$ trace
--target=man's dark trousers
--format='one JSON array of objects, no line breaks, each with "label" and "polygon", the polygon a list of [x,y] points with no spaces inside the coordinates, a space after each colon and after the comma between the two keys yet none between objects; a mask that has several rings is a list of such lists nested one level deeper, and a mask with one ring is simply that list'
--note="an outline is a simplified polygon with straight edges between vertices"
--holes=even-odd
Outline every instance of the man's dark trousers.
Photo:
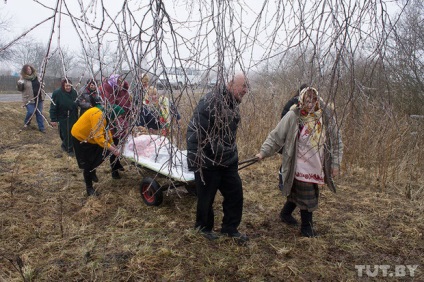
[{"label": "man's dark trousers", "polygon": [[214,216],[213,205],[216,193],[219,189],[223,197],[223,211],[224,215],[223,219],[221,232],[231,234],[238,232],[238,227],[241,221],[243,205],[243,194],[241,178],[238,173],[238,166],[237,163],[229,167],[223,167],[211,169],[202,168],[203,180],[202,182],[200,171],[195,172],[195,179],[197,190],[197,195],[198,199],[197,203],[196,222],[195,227],[200,229],[205,232],[212,231],[214,226]]}]

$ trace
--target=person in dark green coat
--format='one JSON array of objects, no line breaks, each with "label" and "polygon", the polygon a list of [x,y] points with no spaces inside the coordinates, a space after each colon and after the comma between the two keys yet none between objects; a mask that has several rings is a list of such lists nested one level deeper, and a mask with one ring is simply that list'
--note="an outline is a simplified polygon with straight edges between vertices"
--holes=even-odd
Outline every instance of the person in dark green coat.
[{"label": "person in dark green coat", "polygon": [[72,126],[74,125],[78,118],[78,107],[76,103],[77,97],[78,96],[76,90],[72,86],[72,82],[68,78],[64,78],[61,83],[61,87],[55,90],[52,94],[52,100],[49,113],[50,113],[51,125],[54,127],[58,125],[59,131],[59,135],[62,141],[61,148],[70,155],[73,156],[74,154],[73,149],[73,145],[71,133]]}]

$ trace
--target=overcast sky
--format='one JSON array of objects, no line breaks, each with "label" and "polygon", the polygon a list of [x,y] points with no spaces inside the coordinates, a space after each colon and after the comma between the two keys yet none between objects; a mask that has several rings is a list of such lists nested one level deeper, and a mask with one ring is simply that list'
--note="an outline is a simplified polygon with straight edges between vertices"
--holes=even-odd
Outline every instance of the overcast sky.
[{"label": "overcast sky", "polygon": [[[42,5],[34,1],[26,0],[7,0],[7,2],[1,1],[1,17],[10,19],[10,31],[7,35],[8,42],[32,28],[36,25],[50,17],[54,14],[53,9],[58,1],[54,0],[38,0],[44,4]],[[182,22],[208,16],[207,12],[202,14],[197,13],[202,8],[186,4],[191,1],[164,1],[166,10],[172,18]],[[68,17],[64,16],[61,18],[60,35],[60,46],[67,46],[79,53],[81,49],[81,41],[75,27],[71,22]],[[49,20],[31,31],[26,38],[31,38],[38,42],[47,43],[53,28],[53,21]],[[261,1],[251,0],[241,1],[244,10],[240,16],[243,20],[243,24],[247,25],[253,21],[254,17],[249,5],[259,6]],[[122,1],[104,1],[108,12],[112,18],[116,16],[122,6]],[[74,15],[79,17],[82,13],[77,0],[65,0],[63,1]],[[139,15],[140,21],[145,14],[148,6],[141,6],[148,2],[135,0],[128,2],[135,7],[141,7],[144,12],[138,12],[134,9],[134,14]],[[102,15],[94,13],[89,8],[87,14],[91,22],[99,26]],[[52,46],[56,47],[58,45],[59,31],[57,22],[54,27],[55,31],[52,42]],[[182,29],[180,24],[177,32],[189,38],[193,35],[189,35],[195,28]],[[150,26],[152,22],[152,17],[147,17],[143,22],[143,26]],[[178,47],[180,55],[184,56],[186,47]],[[84,5],[95,2],[100,6],[99,1],[94,1],[84,0]],[[213,46],[213,36],[208,35],[208,39],[211,40],[210,46]],[[170,60],[174,52],[170,52],[165,60]],[[252,59],[252,50],[250,50],[246,58]],[[117,22],[122,21],[122,15],[119,15]],[[88,31],[88,33],[94,34],[96,30]],[[66,12],[65,7],[62,5],[62,12]],[[131,28],[137,32],[134,27],[127,27],[127,30]],[[172,45],[172,39],[169,37],[169,41]],[[170,36],[168,32],[165,36]]]},{"label": "overcast sky", "polygon": [[[2,1],[1,6],[1,14],[6,18],[10,19],[10,28],[9,39],[13,39],[18,36],[27,31],[36,25],[50,17],[54,14],[50,8],[55,7],[57,0],[40,0],[45,6],[39,4],[31,0],[7,0],[7,2]],[[62,44],[68,46],[73,49],[79,50],[81,44],[77,37],[76,30],[67,17],[62,18],[61,32],[62,32],[60,40]],[[47,42],[50,36],[52,28],[53,28],[51,20],[42,24],[29,33],[29,37],[41,42]],[[70,5],[69,8],[77,12],[79,7],[77,0],[70,1],[66,1],[67,5]],[[57,44],[57,36],[56,34],[53,40],[53,44]]]},{"label": "overcast sky", "polygon": [[[339,6],[330,4],[326,1],[312,1],[308,0],[290,1],[259,0],[217,1],[164,0],[166,10],[172,19],[177,20],[173,23],[177,30],[170,34],[169,29],[162,34],[168,43],[157,50],[150,49],[152,58],[158,57],[156,52],[160,52],[167,65],[177,56],[188,60],[190,54],[197,54],[193,61],[202,62],[211,60],[210,64],[214,64],[214,48],[224,48],[233,58],[242,57],[245,68],[249,68],[267,58],[271,58],[280,51],[296,49],[298,40],[303,40],[315,46],[326,46],[326,35],[330,40],[334,39],[331,29],[337,24],[344,24],[345,12],[354,25],[361,21],[360,28],[365,28],[368,22],[375,20],[371,5],[365,14],[361,13],[357,9],[352,15],[342,9],[352,9],[348,2],[335,0]],[[151,26],[155,14],[146,12],[150,7],[147,0],[134,0],[128,2],[135,17],[134,22],[125,14],[126,20],[122,20],[122,14],[118,15],[116,19],[117,26],[110,26],[109,17],[114,18],[121,9],[123,1],[115,0],[103,1],[107,9],[108,15],[101,14],[86,6],[95,2],[99,8],[101,1],[85,0],[62,0],[61,3],[67,5],[73,15],[79,18],[84,14],[87,15],[87,22],[99,27],[101,19],[106,19],[102,29],[110,31],[103,39],[113,36],[115,41],[118,37],[116,31],[124,29],[133,35],[142,30],[148,35],[144,39],[155,35],[153,29],[143,30]],[[10,19],[10,32],[2,40],[8,42],[54,14],[53,9],[58,0],[40,0],[36,1],[28,0],[2,0],[0,6],[0,17]],[[69,47],[77,52],[81,52],[81,39],[86,47],[95,47],[99,40],[92,37],[96,30],[90,28],[88,24],[75,23],[80,27],[75,27],[67,16],[63,16],[60,20],[60,45]],[[217,23],[220,16],[216,14],[213,21],[208,18],[212,12],[216,12],[218,4],[229,5],[225,20],[226,30],[230,35],[227,41],[220,42],[221,46],[214,41],[217,31],[206,34],[204,30],[211,30]],[[51,19],[30,32],[28,36],[38,42],[46,43],[51,34],[53,23]],[[58,25],[59,19],[57,16],[52,43],[54,48],[58,45],[59,32]],[[177,34],[181,36],[178,41],[181,45],[175,48],[171,34]],[[257,26],[255,20],[265,2],[267,4]],[[350,32],[353,41],[358,29],[353,25]],[[202,28],[198,29],[199,25],[189,27],[198,20],[202,20]],[[87,11],[83,13],[78,2],[83,2]],[[213,10],[209,7],[211,2],[216,4]],[[62,5],[62,12],[66,12],[64,5]],[[195,34],[199,29],[204,33]],[[357,6],[358,1],[350,1]],[[315,37],[314,32],[321,35]],[[299,9],[303,11],[300,17]],[[195,42],[196,46],[190,50]],[[369,15],[371,19],[365,19]],[[203,42],[202,37],[207,39]],[[165,24],[164,30],[168,28]]]}]

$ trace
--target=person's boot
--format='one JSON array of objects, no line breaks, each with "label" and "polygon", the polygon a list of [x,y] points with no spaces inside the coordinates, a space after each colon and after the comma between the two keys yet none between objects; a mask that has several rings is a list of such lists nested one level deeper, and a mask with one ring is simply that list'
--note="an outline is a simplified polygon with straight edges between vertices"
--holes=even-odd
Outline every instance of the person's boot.
[{"label": "person's boot", "polygon": [[306,210],[301,210],[301,235],[304,237],[317,237],[317,235],[315,231],[313,229],[313,213]]},{"label": "person's boot", "polygon": [[283,208],[280,213],[280,217],[281,221],[289,225],[298,225],[298,221],[292,216],[292,213],[296,207],[296,204],[290,201],[286,201],[286,202]]},{"label": "person's boot", "polygon": [[93,187],[92,172],[89,171],[91,170],[85,169],[84,169],[83,173],[84,179],[86,186],[87,195],[90,196],[98,196],[99,194]]},{"label": "person's boot", "polygon": [[96,170],[92,170],[94,171],[91,171],[91,177],[92,181],[97,183],[99,180],[96,174]]},{"label": "person's boot", "polygon": [[114,170],[113,172],[112,170],[112,178],[115,179],[121,179],[121,177],[118,170]]},{"label": "person's boot", "polygon": [[87,195],[90,196],[99,196],[99,194],[92,186],[90,187],[86,187]]},{"label": "person's boot", "polygon": [[122,165],[121,163],[117,163],[117,165],[116,163],[114,169],[117,170],[121,171],[125,171],[125,169]]}]

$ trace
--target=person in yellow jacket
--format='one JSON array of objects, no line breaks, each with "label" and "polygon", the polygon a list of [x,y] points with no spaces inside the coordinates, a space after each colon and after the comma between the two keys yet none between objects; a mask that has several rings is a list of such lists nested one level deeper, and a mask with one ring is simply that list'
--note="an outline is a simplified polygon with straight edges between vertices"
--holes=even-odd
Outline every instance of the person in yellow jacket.
[{"label": "person in yellow jacket", "polygon": [[98,196],[99,194],[93,187],[93,182],[98,182],[98,179],[96,175],[96,169],[110,153],[111,153],[119,158],[120,153],[119,149],[114,145],[111,131],[109,129],[110,124],[113,123],[114,119],[125,112],[120,106],[114,105],[105,110],[102,105],[97,105],[85,111],[73,126],[71,132],[75,154],[79,168],[83,170],[84,179],[88,196]]}]

